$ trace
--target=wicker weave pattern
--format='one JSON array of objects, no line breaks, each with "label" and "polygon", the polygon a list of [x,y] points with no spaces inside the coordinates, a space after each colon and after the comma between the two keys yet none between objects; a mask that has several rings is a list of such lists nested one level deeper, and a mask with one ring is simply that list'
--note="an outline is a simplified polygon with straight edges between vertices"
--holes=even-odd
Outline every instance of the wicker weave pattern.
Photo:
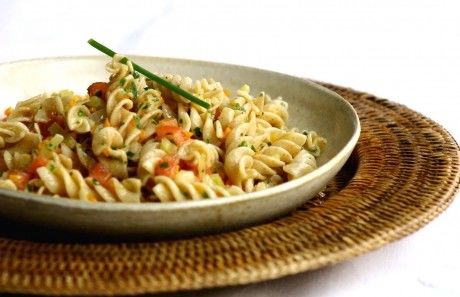
[{"label": "wicker weave pattern", "polygon": [[362,126],[362,135],[353,155],[342,171],[329,186],[325,195],[318,196],[291,215],[266,224],[229,233],[182,240],[119,244],[78,244],[37,242],[0,237],[0,291],[11,292],[58,294],[127,294],[187,290],[248,283],[271,279],[336,263],[367,252],[411,233],[428,223],[448,206],[459,186],[459,148],[455,141],[442,127],[421,115],[403,106],[367,94],[328,84],[324,84],[350,101],[359,113]]}]

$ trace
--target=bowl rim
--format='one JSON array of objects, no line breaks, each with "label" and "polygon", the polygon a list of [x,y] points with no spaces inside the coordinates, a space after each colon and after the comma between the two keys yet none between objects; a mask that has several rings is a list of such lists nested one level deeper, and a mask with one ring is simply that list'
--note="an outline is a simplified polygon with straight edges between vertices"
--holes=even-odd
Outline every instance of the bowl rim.
[{"label": "bowl rim", "polygon": [[[254,67],[235,64],[192,59],[142,55],[126,55],[131,58],[154,59],[184,63],[193,63],[204,64],[210,66],[228,67],[267,73],[271,75],[275,75],[292,80],[296,80],[322,92],[326,93],[338,100],[342,104],[347,107],[346,112],[350,114],[354,129],[353,134],[339,152],[323,164],[313,171],[301,177],[281,184],[274,187],[255,192],[226,197],[223,199],[207,199],[197,200],[177,201],[162,203],[121,203],[89,202],[70,198],[66,199],[56,199],[49,195],[42,195],[12,190],[0,189],[0,197],[7,196],[27,201],[43,204],[52,205],[57,207],[104,211],[104,212],[131,211],[172,211],[180,209],[198,209],[238,203],[250,200],[256,200],[263,199],[267,196],[277,195],[292,189],[297,188],[317,178],[333,168],[335,164],[353,150],[358,141],[361,131],[361,127],[358,115],[352,105],[341,96],[335,92],[308,79],[276,71]],[[76,60],[86,59],[95,60],[107,60],[108,57],[97,55],[79,55],[77,56],[63,56],[34,58],[11,61],[0,63],[0,69],[7,66],[12,66],[23,63],[31,63],[43,61]]]}]

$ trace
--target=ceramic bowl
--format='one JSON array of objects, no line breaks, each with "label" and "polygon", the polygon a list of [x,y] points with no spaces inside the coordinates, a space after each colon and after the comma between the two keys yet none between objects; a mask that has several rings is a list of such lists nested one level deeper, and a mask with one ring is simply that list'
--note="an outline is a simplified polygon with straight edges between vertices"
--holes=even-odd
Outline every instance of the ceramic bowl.
[{"label": "ceramic bowl", "polygon": [[[134,62],[152,71],[162,73],[175,73],[197,79],[203,77],[211,77],[233,90],[246,83],[251,86],[251,93],[256,94],[262,90],[274,97],[281,95],[289,104],[289,127],[297,127],[301,129],[314,130],[327,139],[328,143],[326,149],[318,160],[319,168],[303,177],[263,191],[225,198],[196,201],[164,203],[125,204],[117,203],[90,203],[68,199],[56,198],[0,189],[0,216],[23,222],[83,233],[100,234],[121,237],[127,236],[176,237],[225,231],[261,223],[290,213],[324,188],[327,183],[334,177],[349,157],[358,140],[360,132],[360,124],[357,114],[350,104],[337,94],[323,87],[304,79],[274,72],[241,66],[192,60],[138,56],[131,56]],[[88,85],[95,81],[107,81],[108,74],[105,70],[105,64],[109,62],[109,57],[74,57],[38,59],[8,63],[0,65],[0,108],[14,106],[17,101],[26,99],[41,93],[68,89],[84,94]]]}]

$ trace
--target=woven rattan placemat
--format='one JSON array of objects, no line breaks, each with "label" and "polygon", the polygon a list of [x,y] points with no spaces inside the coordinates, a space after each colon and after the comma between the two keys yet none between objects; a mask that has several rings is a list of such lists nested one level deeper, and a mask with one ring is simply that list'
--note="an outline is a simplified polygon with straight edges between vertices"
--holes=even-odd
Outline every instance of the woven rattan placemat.
[{"label": "woven rattan placemat", "polygon": [[459,147],[446,130],[424,116],[398,104],[346,88],[323,84],[350,101],[359,114],[362,126],[362,135],[351,158],[323,195],[318,196],[290,215],[265,224],[229,233],[187,239],[136,243],[87,243],[51,242],[31,229],[11,232],[10,224],[3,223],[0,229],[0,292],[10,292],[55,294],[126,294],[188,290],[249,283],[276,278],[336,263],[375,249],[415,231],[432,220],[450,204],[459,185]]}]

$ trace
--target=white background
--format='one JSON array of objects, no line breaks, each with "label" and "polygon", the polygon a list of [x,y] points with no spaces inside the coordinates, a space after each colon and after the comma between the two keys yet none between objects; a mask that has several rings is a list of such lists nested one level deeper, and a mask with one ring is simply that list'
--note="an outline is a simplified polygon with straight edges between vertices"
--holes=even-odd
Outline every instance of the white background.
[{"label": "white background", "polygon": [[[273,70],[341,85],[364,91],[402,103],[430,117],[448,129],[456,139],[460,140],[458,119],[460,95],[460,1],[200,1],[16,1],[0,0],[0,63],[15,60],[51,56],[94,55],[99,53],[86,44],[86,40],[92,37],[123,53],[188,58],[240,64]],[[397,296],[460,296],[460,202],[458,198],[445,213],[420,231],[388,246],[341,264],[316,271],[254,285],[205,291],[192,294],[198,296]]]}]

